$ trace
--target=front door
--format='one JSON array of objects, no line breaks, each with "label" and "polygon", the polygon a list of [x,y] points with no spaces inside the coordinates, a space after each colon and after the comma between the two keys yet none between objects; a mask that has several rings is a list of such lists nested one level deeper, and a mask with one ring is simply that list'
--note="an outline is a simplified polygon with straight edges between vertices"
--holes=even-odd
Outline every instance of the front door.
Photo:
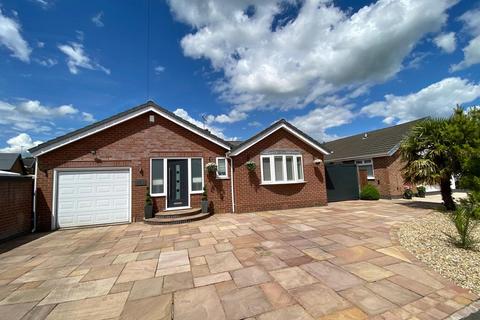
[{"label": "front door", "polygon": [[188,159],[169,159],[167,162],[167,170],[168,178],[167,182],[168,186],[167,191],[167,208],[184,207],[188,207],[188,196],[189,198],[188,189]]}]

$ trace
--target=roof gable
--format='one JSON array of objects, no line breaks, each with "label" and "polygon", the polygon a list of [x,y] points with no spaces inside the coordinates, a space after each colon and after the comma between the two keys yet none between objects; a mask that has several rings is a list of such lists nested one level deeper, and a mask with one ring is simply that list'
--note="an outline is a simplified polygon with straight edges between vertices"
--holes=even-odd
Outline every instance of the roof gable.
[{"label": "roof gable", "polygon": [[398,125],[372,131],[332,141],[326,143],[327,148],[333,151],[326,158],[327,161],[340,160],[349,160],[363,158],[370,158],[393,155],[398,149],[402,140],[412,127],[424,118]]},{"label": "roof gable", "polygon": [[237,145],[231,150],[230,155],[232,156],[236,156],[240,154],[254,145],[272,134],[278,130],[283,129],[287,131],[301,140],[315,149],[327,155],[329,153],[320,143],[303,132],[285,120],[281,119],[273,124],[269,127],[253,136],[247,140]]},{"label": "roof gable", "polygon": [[38,156],[46,153],[86,137],[104,130],[151,111],[210,141],[228,150],[231,148],[231,144],[205,130],[202,129],[182,118],[167,110],[159,106],[152,101],[148,101],[148,102],[120,113],[67,134],[48,141],[30,149],[29,150],[33,156]]},{"label": "roof gable", "polygon": [[8,171],[12,169],[14,165],[17,161],[21,161],[20,162],[23,167],[23,161],[22,163],[21,155],[18,153],[0,153],[0,170]]}]

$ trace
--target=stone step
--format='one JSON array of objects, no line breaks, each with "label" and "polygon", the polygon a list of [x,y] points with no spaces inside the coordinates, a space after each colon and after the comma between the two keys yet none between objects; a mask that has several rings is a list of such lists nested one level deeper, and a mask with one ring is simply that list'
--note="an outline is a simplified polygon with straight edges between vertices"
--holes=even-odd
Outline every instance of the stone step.
[{"label": "stone step", "polygon": [[202,212],[192,215],[186,215],[178,217],[172,217],[168,218],[164,217],[159,217],[157,216],[153,218],[149,219],[145,219],[144,222],[148,224],[165,225],[174,224],[178,224],[187,223],[200,220],[207,218],[213,214],[211,213],[200,213]]},{"label": "stone step", "polygon": [[196,215],[201,212],[201,208],[193,208],[189,209],[173,210],[158,212],[155,214],[155,218],[163,219],[176,218],[191,216]]}]

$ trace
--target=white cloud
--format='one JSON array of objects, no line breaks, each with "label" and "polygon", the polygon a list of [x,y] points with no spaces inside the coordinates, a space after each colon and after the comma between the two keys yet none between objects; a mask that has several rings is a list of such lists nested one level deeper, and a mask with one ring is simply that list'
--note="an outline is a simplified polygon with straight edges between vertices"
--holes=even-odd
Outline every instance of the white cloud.
[{"label": "white cloud", "polygon": [[450,32],[448,33],[442,33],[437,36],[433,40],[437,47],[438,47],[447,53],[451,53],[455,51],[456,47],[456,41],[455,34],[454,32]]},{"label": "white cloud", "polygon": [[53,3],[53,1],[49,0],[30,0],[32,1],[39,5],[44,9],[46,9],[52,5]]},{"label": "white cloud", "polygon": [[109,75],[111,73],[110,70],[95,62],[91,60],[89,56],[85,53],[84,49],[83,44],[75,42],[70,42],[72,43],[59,45],[58,47],[67,57],[67,64],[69,71],[73,74],[78,74],[79,68],[82,68],[92,70],[100,70],[104,72]]},{"label": "white cloud", "polygon": [[96,120],[92,114],[87,112],[82,112],[82,117],[83,121],[90,122],[95,122]]},{"label": "white cloud", "polygon": [[223,129],[210,125],[202,123],[201,121],[195,119],[189,115],[187,111],[181,108],[177,108],[173,113],[178,116],[184,119],[200,128],[208,130],[213,134],[222,139],[227,140],[238,140],[238,138],[236,137],[228,137],[224,135]]},{"label": "white cloud", "polygon": [[21,34],[21,27],[19,23],[15,20],[4,15],[0,8],[0,44],[7,48],[12,52],[12,56],[24,62],[29,62],[30,60],[31,49],[28,44],[24,39]]},{"label": "white cloud", "polygon": [[165,71],[165,67],[160,65],[159,65],[155,67],[154,70],[157,75]]},{"label": "white cloud", "polygon": [[[194,30],[182,39],[181,44],[185,55],[196,59],[203,58],[209,60],[215,70],[223,72],[223,80],[216,83],[214,88],[223,99],[233,104],[238,115],[258,109],[280,109],[301,108],[326,95],[331,95],[343,89],[354,91],[359,87],[365,87],[389,79],[403,68],[402,62],[411,52],[418,41],[428,34],[440,30],[447,18],[446,10],[455,4],[457,0],[380,0],[353,13],[341,10],[333,1],[325,0],[286,1],[274,0],[257,1],[247,0],[210,0],[206,1],[168,0],[171,10],[177,19],[191,26]],[[296,5],[300,6],[298,13],[289,20],[284,18],[293,12]],[[219,120],[233,119],[220,116]],[[278,25],[279,18],[284,22]]]},{"label": "white cloud", "polygon": [[372,103],[362,108],[361,112],[371,117],[383,117],[385,123],[390,124],[394,122],[404,122],[427,116],[448,116],[456,105],[473,101],[480,97],[480,84],[468,81],[469,80],[451,76],[429,86],[424,88],[417,92],[402,96],[398,96],[391,94],[386,95],[384,100]]},{"label": "white cloud", "polygon": [[469,33],[473,37],[469,42],[465,48],[463,48],[464,58],[460,63],[452,65],[450,69],[452,72],[460,70],[465,69],[473,65],[480,63],[480,9],[477,9],[468,11],[461,16],[460,19],[464,24],[465,31]]},{"label": "white cloud", "polygon": [[221,114],[216,116],[214,115],[208,115],[206,118],[209,123],[217,122],[220,123],[232,123],[237,122],[243,120],[247,118],[247,113],[238,111],[234,109],[227,114]]},{"label": "white cloud", "polygon": [[27,151],[28,149],[38,145],[42,143],[42,141],[33,141],[33,139],[26,133],[21,133],[16,136],[11,138],[7,141],[8,146],[0,149],[0,152],[19,153],[23,153]]},{"label": "white cloud", "polygon": [[103,21],[102,21],[104,13],[103,12],[102,10],[95,15],[93,16],[91,20],[94,24],[95,26],[99,27],[103,27],[104,25]]},{"label": "white cloud", "polygon": [[[54,125],[53,120],[63,118],[72,118],[77,119],[80,111],[72,105],[61,105],[57,107],[50,107],[43,105],[38,100],[24,100],[15,104],[0,100],[0,125],[7,126],[12,129],[25,131],[26,130],[30,130],[34,132],[49,132]],[[88,121],[84,114],[80,119]]]},{"label": "white cloud", "polygon": [[43,48],[45,45],[45,43],[41,41],[38,41],[37,44],[38,49],[39,48]]},{"label": "white cloud", "polygon": [[48,58],[44,59],[34,59],[34,61],[43,66],[47,67],[51,67],[57,64],[59,62],[56,59]]},{"label": "white cloud", "polygon": [[332,140],[338,136],[328,135],[325,131],[330,128],[337,127],[351,122],[355,115],[351,110],[351,106],[344,106],[342,107],[329,105],[325,107],[319,107],[311,111],[305,115],[295,117],[291,122],[294,125],[311,136],[321,141],[327,141]]}]

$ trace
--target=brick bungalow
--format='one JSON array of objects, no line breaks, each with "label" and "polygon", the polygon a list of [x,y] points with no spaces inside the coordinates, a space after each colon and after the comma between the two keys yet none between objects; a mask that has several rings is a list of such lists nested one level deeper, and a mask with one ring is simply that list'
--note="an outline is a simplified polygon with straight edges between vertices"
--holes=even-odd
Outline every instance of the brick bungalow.
[{"label": "brick bungalow", "polygon": [[[284,120],[279,120],[258,134],[243,142],[225,141],[179,117],[150,101],[143,104],[83,128],[46,142],[29,150],[36,159],[35,215],[37,228],[43,230],[86,225],[133,222],[142,220],[146,194],[149,189],[156,212],[199,207],[204,185],[208,193],[211,209],[214,213],[236,213],[323,205],[327,203],[323,159],[328,152],[319,143]],[[206,163],[215,162],[218,170],[210,174],[206,169]],[[255,162],[257,168],[251,173],[245,164],[249,161]]]},{"label": "brick bungalow", "polygon": [[403,165],[399,151],[400,144],[402,140],[409,131],[421,119],[386,128],[367,132],[336,140],[326,143],[325,147],[329,149],[332,153],[325,157],[326,164],[331,164],[338,163],[351,164],[355,163],[359,169],[366,169],[368,182],[369,183],[376,186],[383,198],[397,198],[402,196],[405,184],[401,172]]}]

